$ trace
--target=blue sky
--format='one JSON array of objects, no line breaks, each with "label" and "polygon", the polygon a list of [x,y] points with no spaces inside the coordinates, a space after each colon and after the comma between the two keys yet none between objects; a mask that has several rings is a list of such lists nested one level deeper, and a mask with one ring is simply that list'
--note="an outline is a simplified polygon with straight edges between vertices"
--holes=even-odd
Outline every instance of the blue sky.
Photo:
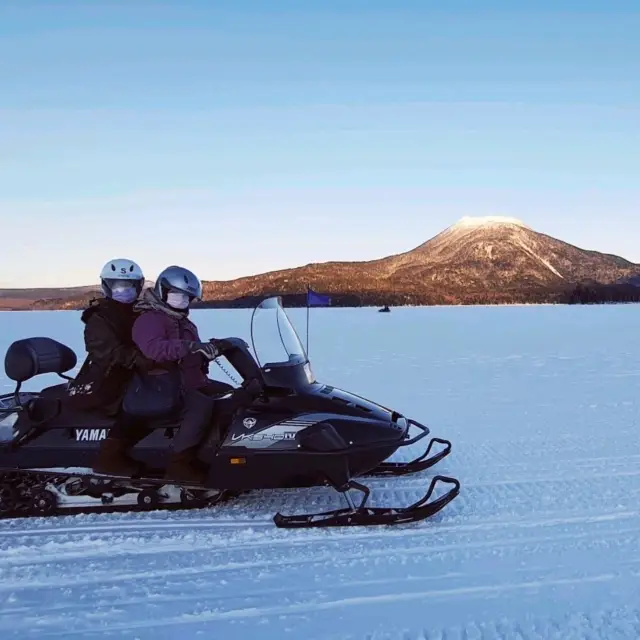
[{"label": "blue sky", "polygon": [[151,280],[166,264],[184,264],[205,279],[225,279],[317,261],[374,258],[410,249],[466,215],[517,216],[536,229],[584,247],[617,253],[640,263],[640,6],[637,1],[581,2],[552,1],[306,0],[107,1],[5,0],[0,5],[0,223],[4,240],[0,255],[0,286],[72,285],[95,282],[102,263],[115,256],[136,258]]}]

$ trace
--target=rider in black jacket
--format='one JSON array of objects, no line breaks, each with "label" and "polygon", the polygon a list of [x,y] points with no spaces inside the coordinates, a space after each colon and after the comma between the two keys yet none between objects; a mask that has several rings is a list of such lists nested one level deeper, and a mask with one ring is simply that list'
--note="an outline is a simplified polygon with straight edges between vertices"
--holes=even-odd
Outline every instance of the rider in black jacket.
[{"label": "rider in black jacket", "polygon": [[139,266],[131,260],[117,259],[107,263],[101,273],[101,282],[104,298],[92,301],[81,317],[85,325],[84,337],[87,357],[78,374],[69,386],[68,401],[71,406],[82,410],[95,411],[105,416],[118,416],[109,436],[102,444],[98,458],[93,468],[95,472],[130,475],[140,471],[140,465],[125,454],[126,450],[146,435],[147,431],[129,424],[121,425],[120,405],[128,384],[135,370],[148,370],[154,367],[153,362],[142,355],[132,340],[131,331],[136,315],[133,308],[144,284],[144,276]]}]

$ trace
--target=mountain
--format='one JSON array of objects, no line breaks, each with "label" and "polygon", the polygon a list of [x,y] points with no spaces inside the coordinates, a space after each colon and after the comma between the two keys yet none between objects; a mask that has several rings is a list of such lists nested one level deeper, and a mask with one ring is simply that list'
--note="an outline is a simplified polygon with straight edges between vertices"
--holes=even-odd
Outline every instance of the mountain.
[{"label": "mountain", "polygon": [[535,231],[519,220],[503,217],[466,217],[411,251],[368,262],[331,262],[278,271],[231,281],[206,282],[205,298],[209,300],[226,300],[265,295],[274,292],[288,294],[304,292],[307,283],[317,290],[343,297],[357,297],[369,304],[425,304],[528,301],[537,302],[558,300],[580,282],[596,282],[607,284],[640,272],[640,266],[617,256],[582,249]]},{"label": "mountain", "polygon": [[62,288],[38,288],[16,289],[0,289],[0,310],[5,309],[17,309],[28,308],[40,300],[48,300],[55,299],[61,306],[68,300],[72,306],[77,305],[77,301],[97,295],[100,289],[99,285],[88,285],[86,286],[81,286]]},{"label": "mountain", "polygon": [[16,289],[0,289],[0,300],[5,298],[36,300],[45,297],[71,298],[75,296],[87,294],[99,291],[99,285],[89,285],[85,286],[80,286],[64,288],[38,288]]},{"label": "mountain", "polygon": [[[93,298],[101,295],[99,284],[59,288],[36,288],[16,289],[12,288],[0,289],[0,310],[18,310],[34,308],[61,309],[75,309],[83,307]],[[153,286],[154,282],[146,281],[145,287]]]},{"label": "mountain", "polygon": [[464,218],[459,222],[413,250],[384,260],[399,280],[422,279],[449,287],[463,287],[467,289],[492,290],[505,287],[525,288],[529,286],[554,287],[589,280],[608,283],[638,270],[638,266],[620,257],[582,249],[533,230],[520,221],[512,218],[489,217],[485,218]]},{"label": "mountain", "polygon": [[[640,266],[618,256],[582,249],[536,231],[517,219],[502,217],[467,217],[410,251],[370,261],[319,263],[226,281],[204,281],[204,306],[252,306],[258,298],[267,295],[284,295],[290,305],[304,304],[304,293],[308,284],[315,290],[332,295],[335,304],[349,305],[416,304],[455,304],[564,301],[578,283],[596,283],[608,285],[640,273]],[[90,296],[86,294],[63,296],[55,293],[47,299],[42,295],[35,301],[32,292],[23,308],[79,308],[86,304]]]}]

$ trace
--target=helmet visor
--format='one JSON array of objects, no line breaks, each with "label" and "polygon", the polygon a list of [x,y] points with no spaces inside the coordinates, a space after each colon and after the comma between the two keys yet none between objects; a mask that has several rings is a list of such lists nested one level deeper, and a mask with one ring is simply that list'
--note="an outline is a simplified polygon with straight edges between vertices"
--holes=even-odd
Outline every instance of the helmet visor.
[{"label": "helmet visor", "polygon": [[197,286],[193,286],[188,283],[184,283],[177,279],[177,282],[173,282],[167,278],[162,278],[160,283],[165,295],[170,292],[186,294],[190,301],[200,300],[202,295],[202,288],[199,282]]},{"label": "helmet visor", "polygon": [[122,290],[132,288],[136,290],[138,294],[141,292],[144,281],[143,280],[125,279],[109,278],[102,281],[110,291],[118,290]]}]

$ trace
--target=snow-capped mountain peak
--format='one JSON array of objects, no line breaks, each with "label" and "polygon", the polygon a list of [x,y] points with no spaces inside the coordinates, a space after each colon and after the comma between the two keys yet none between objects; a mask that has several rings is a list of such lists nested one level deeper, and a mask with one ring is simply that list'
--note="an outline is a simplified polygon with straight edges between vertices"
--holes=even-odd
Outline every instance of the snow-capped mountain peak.
[{"label": "snow-capped mountain peak", "polygon": [[526,229],[530,229],[530,227],[517,218],[505,216],[479,216],[475,217],[471,216],[464,216],[449,229],[479,228],[480,227],[495,227],[507,225],[515,225]]}]

